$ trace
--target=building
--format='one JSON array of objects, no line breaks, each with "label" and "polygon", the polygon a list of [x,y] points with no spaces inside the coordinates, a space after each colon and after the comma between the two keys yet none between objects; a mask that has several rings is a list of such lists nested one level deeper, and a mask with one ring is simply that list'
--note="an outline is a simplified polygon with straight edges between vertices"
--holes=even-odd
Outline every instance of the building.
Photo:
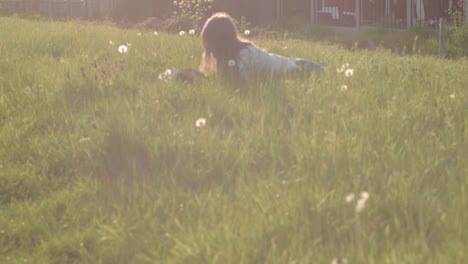
[{"label": "building", "polygon": [[409,28],[416,25],[429,26],[437,25],[440,18],[452,20],[456,12],[458,19],[464,19],[468,24],[468,10],[464,7],[468,5],[468,0],[224,0],[221,10],[228,12],[236,17],[244,16],[250,21],[254,23],[269,23],[279,18],[296,17],[302,18],[312,24],[318,24],[332,26],[354,27],[367,26]]},{"label": "building", "polygon": [[[246,17],[248,21],[254,24],[265,24],[270,23],[278,19],[291,17],[300,18],[312,24],[318,24],[332,26],[354,27],[367,26],[409,28],[415,25],[435,26],[440,18],[444,18],[450,21],[456,18],[458,23],[464,19],[468,24],[468,0],[221,0],[214,3],[214,11],[225,11],[237,18]],[[171,0],[141,0],[137,2],[125,0],[0,0],[1,12],[5,14],[24,12],[38,12],[49,16],[84,17],[110,17],[127,19],[131,21],[139,21],[151,16],[164,17],[170,16],[174,8]]]}]

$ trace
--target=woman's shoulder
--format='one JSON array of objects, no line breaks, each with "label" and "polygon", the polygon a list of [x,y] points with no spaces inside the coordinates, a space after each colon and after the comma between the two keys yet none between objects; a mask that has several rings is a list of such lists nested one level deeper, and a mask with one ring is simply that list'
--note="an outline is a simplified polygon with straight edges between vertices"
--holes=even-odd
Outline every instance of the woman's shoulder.
[{"label": "woman's shoulder", "polygon": [[268,56],[268,52],[253,44],[248,44],[239,51],[239,57],[240,59],[245,58],[256,58],[266,56]]},{"label": "woman's shoulder", "polygon": [[267,52],[262,49],[256,46],[255,44],[251,43],[247,43],[240,51],[240,53],[255,52]]}]

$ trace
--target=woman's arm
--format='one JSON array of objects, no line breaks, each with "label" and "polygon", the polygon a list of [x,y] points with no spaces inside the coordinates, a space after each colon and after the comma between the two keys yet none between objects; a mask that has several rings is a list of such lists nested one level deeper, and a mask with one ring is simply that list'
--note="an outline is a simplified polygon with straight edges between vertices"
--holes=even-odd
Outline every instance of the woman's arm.
[{"label": "woman's arm", "polygon": [[279,75],[299,69],[299,68],[294,59],[289,58],[279,55],[268,52],[253,45],[249,45],[241,50],[237,62],[237,66],[242,77],[247,78],[253,76],[257,76],[263,74],[275,74]]}]

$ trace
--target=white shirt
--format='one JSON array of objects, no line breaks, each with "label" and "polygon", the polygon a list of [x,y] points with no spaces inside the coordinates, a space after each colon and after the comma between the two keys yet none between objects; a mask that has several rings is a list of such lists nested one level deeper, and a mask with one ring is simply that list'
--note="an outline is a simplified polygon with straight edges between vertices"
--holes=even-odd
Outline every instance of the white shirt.
[{"label": "white shirt", "polygon": [[252,44],[253,45],[248,45],[240,50],[238,59],[236,63],[240,73],[242,77],[246,78],[257,75],[262,74],[282,74],[298,69],[298,67],[294,59],[289,58],[268,52],[264,50],[259,48]]}]

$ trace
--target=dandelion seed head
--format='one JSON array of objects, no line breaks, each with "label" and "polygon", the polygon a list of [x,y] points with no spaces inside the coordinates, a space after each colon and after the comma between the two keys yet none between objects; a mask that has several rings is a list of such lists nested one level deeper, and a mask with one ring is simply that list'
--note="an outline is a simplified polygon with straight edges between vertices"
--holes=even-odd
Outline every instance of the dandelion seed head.
[{"label": "dandelion seed head", "polygon": [[139,32],[138,31],[137,36],[142,36],[142,34],[143,33]]},{"label": "dandelion seed head", "polygon": [[357,201],[356,205],[355,210],[356,213],[360,213],[364,210],[366,205],[367,199],[361,198]]},{"label": "dandelion seed head", "polygon": [[250,35],[251,33],[251,31],[249,30],[245,30],[244,33],[246,36]]},{"label": "dandelion seed head", "polygon": [[332,264],[348,264],[348,262],[346,258],[345,258],[337,257],[339,258],[334,258],[331,263]]},{"label": "dandelion seed head", "polygon": [[369,193],[365,191],[362,191],[360,194],[361,199],[363,199],[367,200],[369,197]]},{"label": "dandelion seed head", "polygon": [[195,123],[195,126],[199,128],[206,126],[207,122],[206,118],[198,118]]},{"label": "dandelion seed head", "polygon": [[186,32],[185,31],[181,31],[180,30],[179,35],[182,36],[186,35]]},{"label": "dandelion seed head", "polygon": [[124,53],[128,52],[128,47],[125,45],[120,45],[118,49],[119,53]]},{"label": "dandelion seed head", "polygon": [[158,32],[156,31],[154,31],[154,35],[157,36],[158,36]]},{"label": "dandelion seed head", "polygon": [[349,77],[353,76],[354,72],[354,70],[352,69],[347,69],[345,72],[345,76],[348,77]]},{"label": "dandelion seed head", "polygon": [[354,193],[352,193],[348,194],[345,198],[345,200],[348,204],[349,203],[353,201],[355,197]]},{"label": "dandelion seed head", "polygon": [[194,29],[190,29],[192,30],[189,30],[189,34],[191,35],[195,35],[195,33],[196,33]]},{"label": "dandelion seed head", "polygon": [[451,93],[449,97],[452,99],[455,99],[456,97],[456,93],[452,93],[452,95]]},{"label": "dandelion seed head", "polygon": [[173,71],[171,69],[167,69],[164,73],[160,73],[158,77],[160,80],[167,81],[171,80],[173,77]]},{"label": "dandelion seed head", "polygon": [[230,67],[234,67],[236,64],[235,60],[229,60],[228,63],[229,68]]},{"label": "dandelion seed head", "polygon": [[91,138],[89,137],[84,137],[80,139],[79,142],[79,143],[83,143],[86,142],[91,141]]},{"label": "dandelion seed head", "polygon": [[337,68],[337,72],[340,73],[344,72],[347,68],[349,65],[350,64],[344,64],[339,68]]},{"label": "dandelion seed head", "polygon": [[340,88],[341,91],[347,91],[348,90],[348,86],[346,85],[342,85]]},{"label": "dandelion seed head", "polygon": [[445,221],[446,217],[446,213],[444,213],[440,216],[440,220],[442,221]]}]

